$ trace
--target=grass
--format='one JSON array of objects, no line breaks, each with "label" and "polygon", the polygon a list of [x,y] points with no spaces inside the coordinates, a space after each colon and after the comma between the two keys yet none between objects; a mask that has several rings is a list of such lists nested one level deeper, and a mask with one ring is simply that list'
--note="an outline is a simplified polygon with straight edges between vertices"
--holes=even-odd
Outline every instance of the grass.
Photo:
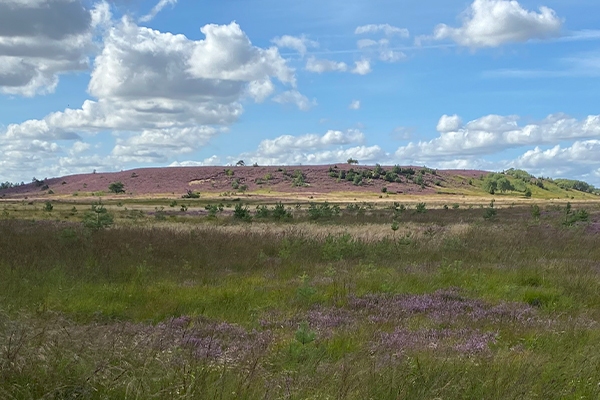
[{"label": "grass", "polygon": [[[375,206],[362,214],[342,208],[342,216],[309,222],[305,205],[294,211],[293,221],[239,223],[226,214],[215,219],[194,215],[158,221],[146,214],[135,222],[126,217],[135,204],[123,202],[123,207],[107,206],[116,216],[115,227],[90,233],[78,223],[87,206],[80,204],[78,215],[69,215],[72,204],[56,203],[52,213],[42,213],[41,205],[14,204],[0,223],[0,399],[75,398],[368,399],[597,399],[600,395],[600,357],[597,353],[600,289],[598,233],[587,223],[564,227],[561,205],[543,204],[540,221],[531,218],[529,207],[501,205],[494,221],[484,221],[482,208],[430,209],[424,214],[413,214],[414,206],[398,217],[398,230],[391,230],[393,211]],[[595,222],[599,215],[596,203],[574,203],[574,209],[586,207]]]}]

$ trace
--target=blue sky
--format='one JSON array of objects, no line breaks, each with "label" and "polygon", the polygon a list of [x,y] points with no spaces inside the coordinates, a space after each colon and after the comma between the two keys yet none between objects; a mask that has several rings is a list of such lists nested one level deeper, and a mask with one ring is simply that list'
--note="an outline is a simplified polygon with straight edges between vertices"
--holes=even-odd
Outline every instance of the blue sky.
[{"label": "blue sky", "polygon": [[341,162],[352,156],[364,164],[413,164],[441,168],[474,168],[492,170],[522,168],[537,175],[578,178],[600,185],[600,49],[599,2],[590,0],[505,1],[499,0],[398,2],[390,0],[318,1],[261,0],[247,1],[138,0],[103,2],[72,0],[4,0],[0,6],[0,180],[21,181],[82,172],[109,171],[151,166],[223,165],[242,160],[264,164],[319,164]]}]

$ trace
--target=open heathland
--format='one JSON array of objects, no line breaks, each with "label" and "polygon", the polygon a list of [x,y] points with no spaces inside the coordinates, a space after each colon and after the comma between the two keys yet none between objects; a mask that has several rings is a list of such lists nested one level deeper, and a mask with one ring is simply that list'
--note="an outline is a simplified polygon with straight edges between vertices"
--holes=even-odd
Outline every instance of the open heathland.
[{"label": "open heathland", "polygon": [[402,197],[372,202],[262,203],[251,197],[226,197],[214,199],[113,199],[104,203],[55,198],[51,201],[4,200],[0,222],[0,399],[130,398],[265,399],[591,399],[600,398],[600,246],[600,204],[591,200],[552,201],[538,200],[513,205],[500,194],[477,204],[462,197],[449,204],[401,203]]}]

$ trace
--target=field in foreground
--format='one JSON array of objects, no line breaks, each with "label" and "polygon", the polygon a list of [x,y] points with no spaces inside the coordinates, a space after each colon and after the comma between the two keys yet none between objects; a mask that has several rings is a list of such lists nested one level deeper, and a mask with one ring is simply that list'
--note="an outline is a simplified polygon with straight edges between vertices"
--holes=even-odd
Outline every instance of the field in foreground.
[{"label": "field in foreground", "polygon": [[184,218],[156,210],[136,213],[113,206],[117,224],[107,229],[84,228],[68,206],[44,212],[18,203],[0,221],[0,399],[128,398],[277,399],[592,399],[600,398],[600,329],[600,257],[597,203],[575,204],[568,212],[565,205],[542,204],[538,214],[529,206],[420,208],[352,206],[338,210],[301,206],[288,211],[292,217],[236,218],[224,210],[214,216],[188,215]]}]

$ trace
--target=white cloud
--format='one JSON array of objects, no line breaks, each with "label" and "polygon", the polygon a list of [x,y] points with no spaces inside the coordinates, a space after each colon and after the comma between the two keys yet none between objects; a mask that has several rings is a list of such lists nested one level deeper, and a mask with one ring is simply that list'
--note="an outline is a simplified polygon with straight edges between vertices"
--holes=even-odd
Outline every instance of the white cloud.
[{"label": "white cloud", "polygon": [[360,49],[376,46],[378,43],[377,41],[370,39],[361,39],[357,41],[357,47]]},{"label": "white cloud", "polygon": [[[339,162],[345,162],[350,156],[363,162],[373,162],[379,160],[386,159],[389,155],[378,146],[364,146],[365,136],[361,131],[351,129],[344,132],[331,130],[323,135],[310,134],[298,136],[284,135],[271,140],[263,140],[259,145],[256,151],[242,154],[236,157],[230,157],[231,161],[242,159],[252,163],[256,162],[262,165],[283,165],[316,164]],[[344,148],[349,145],[355,145],[354,147]]]},{"label": "white cloud", "polygon": [[600,116],[590,116],[582,120],[571,118],[563,114],[553,114],[541,121],[520,126],[518,116],[508,116],[489,115],[469,122],[463,126],[458,116],[443,116],[438,124],[439,136],[429,141],[414,143],[399,148],[396,153],[397,157],[403,159],[409,158],[421,162],[431,160],[447,160],[458,157],[478,156],[497,153],[505,149],[531,145],[553,144],[560,141],[600,137]]},{"label": "white cloud", "polygon": [[297,37],[286,35],[274,38],[272,41],[277,47],[282,48],[287,48],[295,50],[303,57],[306,53],[308,48],[314,48],[319,47],[319,43],[315,41],[309,39],[304,36]]},{"label": "white cloud", "polygon": [[512,167],[525,169],[539,175],[558,177],[566,177],[583,176],[600,167],[600,140],[588,140],[584,141],[576,141],[566,148],[560,145],[544,150],[539,147],[528,151],[510,163]]},{"label": "white cloud", "polygon": [[348,108],[352,110],[359,110],[361,107],[361,102],[358,100],[353,100],[349,106]]},{"label": "white cloud", "polygon": [[211,166],[222,165],[221,158],[215,155],[212,156],[201,161],[192,161],[174,162],[169,165],[171,167],[181,167],[204,166]]},{"label": "white cloud", "polygon": [[355,34],[363,34],[376,33],[383,32],[385,35],[390,36],[396,35],[400,36],[404,38],[409,38],[409,33],[408,29],[395,27],[388,24],[381,24],[377,25],[375,24],[370,24],[368,25],[360,26],[355,29]]},{"label": "white cloud", "polygon": [[437,125],[436,130],[439,132],[447,132],[456,131],[462,127],[462,119],[457,115],[447,116],[449,115],[443,115],[440,119]]},{"label": "white cloud", "polygon": [[89,69],[88,55],[93,49],[93,40],[96,29],[110,17],[110,12],[106,3],[99,3],[92,9],[87,9],[80,0],[46,0],[42,1],[8,1],[0,2],[0,93],[5,94],[31,97],[40,94],[53,93],[59,81],[59,76],[66,73]]},{"label": "white cloud", "polygon": [[365,58],[364,58],[359,61],[355,61],[355,67],[351,72],[355,74],[364,75],[368,74],[368,73],[372,72],[370,60]]},{"label": "white cloud", "polygon": [[392,62],[397,62],[403,60],[404,60],[408,57],[405,53],[391,50],[387,49],[384,49],[380,51],[379,58],[381,61],[389,62],[394,63]]},{"label": "white cloud", "polygon": [[91,148],[91,144],[82,142],[80,141],[76,141],[72,146],[69,152],[72,156],[75,156],[84,152],[90,149]]},{"label": "white cloud", "polygon": [[148,22],[152,20],[162,9],[168,5],[172,5],[174,6],[176,4],[178,0],[160,0],[151,10],[148,14],[144,16],[139,19],[140,22]]},{"label": "white cloud", "polygon": [[509,43],[526,42],[533,39],[546,39],[559,36],[563,21],[556,14],[552,9],[545,7],[540,7],[538,12],[525,10],[516,0],[475,0],[463,14],[463,23],[461,27],[456,28],[443,24],[438,25],[434,30],[433,36],[420,38],[439,40],[450,39],[462,46],[473,48],[497,47]]},{"label": "white cloud", "polygon": [[295,104],[299,109],[303,111],[307,111],[318,105],[316,99],[310,100],[307,97],[296,90],[290,90],[282,93],[274,97],[273,100],[274,101],[281,104]]},{"label": "white cloud", "polygon": [[[207,39],[192,41],[181,35],[175,35],[137,26],[125,17],[121,22],[109,28],[104,39],[104,47],[96,59],[88,90],[96,100],[86,100],[81,108],[52,113],[40,120],[32,120],[10,125],[0,133],[0,157],[3,161],[1,171],[36,170],[49,167],[50,160],[56,162],[58,153],[65,153],[64,141],[83,141],[82,137],[110,131],[118,138],[107,163],[109,167],[135,162],[160,163],[197,150],[239,118],[243,111],[241,101],[249,96],[261,102],[274,91],[272,77],[289,86],[295,87],[295,74],[275,48],[263,49],[254,46],[236,23],[224,26],[208,25],[202,28]],[[61,171],[90,163],[83,158],[72,157],[59,160]],[[28,145],[33,139],[49,145],[33,147]],[[19,149],[30,149],[29,154]]]},{"label": "white cloud", "polygon": [[347,64],[343,62],[337,62],[329,60],[319,60],[314,57],[310,57],[307,61],[305,69],[310,72],[320,73],[329,72],[347,72],[348,68]]}]

